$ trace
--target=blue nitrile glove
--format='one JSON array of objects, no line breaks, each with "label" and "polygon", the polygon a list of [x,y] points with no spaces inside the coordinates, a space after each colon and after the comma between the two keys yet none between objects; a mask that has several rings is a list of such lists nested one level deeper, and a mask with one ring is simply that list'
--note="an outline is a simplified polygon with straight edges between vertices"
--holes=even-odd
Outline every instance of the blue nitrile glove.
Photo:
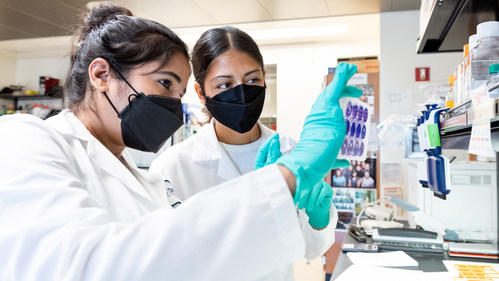
[{"label": "blue nitrile glove", "polygon": [[280,146],[279,135],[276,133],[271,136],[266,140],[264,144],[261,145],[257,153],[255,160],[255,170],[274,163],[277,162],[275,161],[283,155],[280,150]]},{"label": "blue nitrile glove", "polygon": [[304,200],[316,184],[322,180],[325,176],[334,166],[339,151],[346,135],[346,126],[339,103],[340,97],[360,97],[362,94],[361,90],[356,87],[350,86],[345,86],[347,82],[357,69],[355,65],[342,63],[336,68],[334,79],[326,89],[319,95],[306,119],[300,139],[300,141],[292,151],[278,159],[276,163],[284,166],[294,173],[296,180],[296,191],[294,197],[294,202],[298,204],[298,208],[303,208],[305,204]]},{"label": "blue nitrile glove", "polygon": [[309,194],[308,199],[306,205],[306,212],[309,217],[309,223],[313,228],[318,229],[322,229],[328,226],[330,217],[330,213],[329,209],[331,205],[333,193],[332,187],[324,181],[322,180],[314,186]]}]

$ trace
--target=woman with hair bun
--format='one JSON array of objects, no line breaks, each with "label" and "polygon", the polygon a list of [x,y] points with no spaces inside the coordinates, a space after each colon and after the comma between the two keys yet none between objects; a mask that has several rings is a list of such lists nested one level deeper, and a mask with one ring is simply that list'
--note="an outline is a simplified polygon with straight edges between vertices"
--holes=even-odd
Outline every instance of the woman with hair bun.
[{"label": "woman with hair bun", "polygon": [[293,203],[302,204],[316,194],[311,182],[317,181],[327,173],[321,167],[327,168],[335,163],[336,144],[318,135],[342,136],[340,121],[330,114],[337,106],[337,99],[349,91],[345,84],[353,72],[349,66],[337,70],[336,77],[340,77],[320,97],[311,112],[314,117],[303,128],[307,135],[287,157],[281,157],[273,164],[220,185],[181,204],[172,194],[170,184],[136,167],[125,147],[154,152],[182,125],[181,99],[191,72],[186,45],[171,30],[156,22],[132,16],[129,10],[112,5],[101,5],[90,10],[75,37],[75,44],[65,85],[65,98],[69,108],[46,120],[24,114],[16,114],[0,118],[0,182],[0,281],[76,280],[102,281],[137,280],[256,280],[302,256],[304,252],[304,240]]}]

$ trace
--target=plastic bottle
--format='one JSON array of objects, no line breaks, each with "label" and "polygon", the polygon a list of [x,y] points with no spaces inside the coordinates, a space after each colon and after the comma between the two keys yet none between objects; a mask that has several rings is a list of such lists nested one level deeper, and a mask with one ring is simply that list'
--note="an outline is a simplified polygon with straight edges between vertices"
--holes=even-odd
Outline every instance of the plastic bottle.
[{"label": "plastic bottle", "polygon": [[40,117],[39,115],[41,110],[40,106],[38,104],[34,104],[33,108],[31,110],[31,114],[35,116]]},{"label": "plastic bottle", "polygon": [[489,93],[491,98],[498,98],[499,96],[499,64],[494,64],[490,65],[489,70],[490,75],[487,84],[488,90],[489,88]]},{"label": "plastic bottle", "polygon": [[469,37],[468,49],[468,53],[466,57],[465,56],[464,70],[463,87],[463,91],[467,97],[471,97],[471,59],[473,50],[477,47],[478,43],[476,34],[474,34]]},{"label": "plastic bottle", "polygon": [[463,80],[463,76],[464,60],[458,64],[456,78],[454,83],[455,99],[455,105],[457,106],[463,103],[464,103],[463,85],[462,84]]},{"label": "plastic bottle", "polygon": [[471,71],[471,85],[470,90],[474,90],[482,85],[486,84],[489,76],[489,67],[490,65],[499,63],[499,22],[495,21],[483,22],[477,26],[477,35],[478,45],[472,50],[470,63]]},{"label": "plastic bottle", "polygon": [[6,114],[14,114],[15,112],[14,106],[13,104],[9,104],[8,107],[7,111],[6,109]]},{"label": "plastic bottle", "polygon": [[454,75],[450,75],[449,78],[448,85],[449,83],[449,90],[446,96],[445,106],[451,108],[451,109],[454,108],[454,101],[455,97],[454,90]]}]

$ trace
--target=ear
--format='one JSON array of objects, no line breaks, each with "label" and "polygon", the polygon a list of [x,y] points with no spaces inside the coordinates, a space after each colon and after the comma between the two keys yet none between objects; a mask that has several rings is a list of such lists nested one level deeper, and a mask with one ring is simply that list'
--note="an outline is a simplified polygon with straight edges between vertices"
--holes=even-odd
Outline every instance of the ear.
[{"label": "ear", "polygon": [[102,58],[95,58],[91,63],[88,68],[89,80],[92,86],[100,92],[108,92],[109,88],[110,66],[108,62]]},{"label": "ear", "polygon": [[195,82],[194,84],[194,88],[197,94],[199,99],[202,104],[206,104],[206,99],[201,86],[198,82]]}]

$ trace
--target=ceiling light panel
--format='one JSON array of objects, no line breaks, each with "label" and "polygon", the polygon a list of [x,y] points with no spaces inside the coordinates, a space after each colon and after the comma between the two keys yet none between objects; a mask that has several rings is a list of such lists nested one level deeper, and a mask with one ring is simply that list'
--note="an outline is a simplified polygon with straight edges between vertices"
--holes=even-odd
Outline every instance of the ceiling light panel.
[{"label": "ceiling light panel", "polygon": [[143,7],[148,7],[142,11],[146,14],[142,15],[137,14],[164,24],[170,27],[176,27],[183,26],[181,27],[208,25],[212,24],[216,20],[204,10],[196,4],[187,0],[180,1],[176,0],[166,0],[161,1],[153,0],[128,0],[126,1],[141,11]]},{"label": "ceiling light panel", "polygon": [[273,19],[258,0],[240,0],[236,1],[232,0],[191,0],[212,17],[217,20],[218,24],[240,23],[245,22],[268,21]]},{"label": "ceiling light panel", "polygon": [[[352,14],[359,14],[376,13],[380,12],[381,0],[347,0],[349,1],[341,0],[325,0],[329,10],[330,15],[333,16]],[[354,11],[354,13],[351,12]]]},{"label": "ceiling light panel", "polygon": [[322,17],[329,16],[328,8],[324,0],[310,0],[306,1],[300,0],[258,0],[261,4],[274,20],[278,20],[298,18],[305,18]]}]

